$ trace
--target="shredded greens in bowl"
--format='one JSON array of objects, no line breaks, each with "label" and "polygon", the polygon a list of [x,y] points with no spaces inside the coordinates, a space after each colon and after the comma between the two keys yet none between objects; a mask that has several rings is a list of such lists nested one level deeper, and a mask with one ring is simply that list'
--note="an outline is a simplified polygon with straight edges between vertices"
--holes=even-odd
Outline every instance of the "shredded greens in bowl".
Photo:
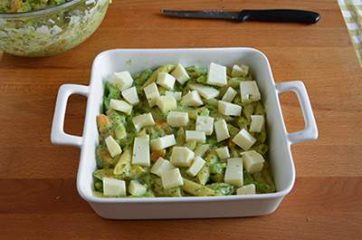
[{"label": "shredded greens in bowl", "polygon": [[217,196],[270,193],[276,191],[268,157],[268,138],[266,128],[266,114],[257,83],[246,65],[236,65],[229,67],[211,63],[208,69],[195,66],[184,67],[180,64],[170,64],[161,66],[155,69],[147,69],[132,76],[128,71],[114,73],[106,83],[103,104],[103,113],[97,116],[97,122],[99,134],[99,144],[96,149],[97,168],[93,174],[95,195],[103,197],[175,197],[198,196]]},{"label": "shredded greens in bowl", "polygon": [[29,12],[55,6],[60,5],[66,2],[73,1],[71,0],[1,0],[0,3],[0,12],[10,13]]},{"label": "shredded greens in bowl", "polygon": [[[78,45],[84,41],[95,32],[103,20],[107,11],[110,0],[72,0],[67,4],[68,0],[16,0],[6,1],[0,0],[0,50],[12,55],[31,57],[38,57],[56,55],[72,48]],[[34,10],[45,9],[44,11],[36,11]],[[58,5],[60,7],[52,7]]]}]

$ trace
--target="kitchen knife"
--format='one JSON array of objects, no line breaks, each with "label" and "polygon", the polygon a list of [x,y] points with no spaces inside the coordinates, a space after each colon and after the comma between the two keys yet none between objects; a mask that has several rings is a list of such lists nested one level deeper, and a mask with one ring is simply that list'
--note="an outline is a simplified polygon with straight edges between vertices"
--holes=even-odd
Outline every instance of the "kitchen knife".
[{"label": "kitchen knife", "polygon": [[232,11],[210,10],[191,11],[177,10],[161,10],[162,14],[170,17],[187,18],[217,19],[231,20],[239,22],[250,21],[275,22],[290,22],[310,24],[317,23],[320,19],[320,15],[316,12],[308,11],[304,10],[284,9],[270,9],[266,10],[250,10]]}]

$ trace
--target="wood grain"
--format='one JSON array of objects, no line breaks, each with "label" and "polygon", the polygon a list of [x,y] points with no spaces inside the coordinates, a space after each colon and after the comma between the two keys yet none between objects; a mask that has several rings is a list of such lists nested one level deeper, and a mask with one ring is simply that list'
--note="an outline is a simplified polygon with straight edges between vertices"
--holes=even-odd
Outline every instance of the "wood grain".
[{"label": "wood grain", "polygon": [[[145,238],[168,239],[319,239],[361,239],[362,213],[362,72],[354,52],[337,3],[331,0],[315,0],[303,1],[281,0],[240,1],[234,0],[176,1],[114,0],[105,20],[97,32],[81,46],[55,57],[32,59],[14,57],[5,54],[0,62],[0,200],[0,239],[86,239],[90,238],[107,239],[138,239]],[[74,148],[54,146],[50,144],[50,129],[56,95],[60,85],[66,83],[88,84],[89,78],[89,68],[95,56],[101,51],[112,48],[217,47],[237,46],[255,47],[263,51],[269,58],[276,81],[303,80],[308,90],[312,102],[320,133],[319,141],[293,145],[293,154],[298,176],[294,190],[287,197],[276,213],[264,217],[228,219],[155,221],[110,221],[99,218],[78,195],[75,184],[80,150]],[[317,25],[245,23],[237,24],[229,22],[169,19],[158,15],[161,8],[219,9],[274,8],[278,7],[311,9],[321,13],[322,19]],[[67,111],[66,130],[74,134],[82,134],[86,98],[76,96],[71,98]],[[289,131],[296,131],[304,127],[297,98],[292,94],[281,95],[284,116]]]}]

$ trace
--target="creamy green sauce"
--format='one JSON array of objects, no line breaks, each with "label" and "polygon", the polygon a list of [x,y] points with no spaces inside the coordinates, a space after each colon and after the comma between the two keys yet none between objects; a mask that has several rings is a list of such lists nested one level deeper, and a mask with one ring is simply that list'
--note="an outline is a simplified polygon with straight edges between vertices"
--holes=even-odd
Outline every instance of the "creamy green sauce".
[{"label": "creamy green sauce", "polygon": [[[106,82],[102,109],[103,113],[97,119],[99,134],[99,144],[96,151],[97,169],[93,172],[95,196],[102,196],[103,188],[102,177],[107,177],[125,180],[128,186],[129,180],[136,180],[147,187],[147,192],[140,197],[163,197],[200,196],[216,196],[235,195],[237,187],[224,181],[226,161],[219,158],[215,150],[220,147],[227,146],[232,157],[241,157],[242,149],[234,144],[231,140],[241,129],[250,127],[250,116],[254,114],[266,115],[262,101],[257,101],[246,103],[241,101],[239,87],[240,82],[254,79],[250,72],[240,77],[230,77],[231,71],[228,67],[228,82],[226,87],[215,87],[221,92],[217,99],[204,100],[204,105],[199,107],[184,106],[178,101],[177,111],[188,113],[191,122],[185,127],[172,127],[167,124],[167,114],[162,113],[157,106],[149,107],[143,88],[156,80],[157,73],[161,71],[170,72],[174,69],[175,65],[165,65],[155,69],[147,69],[133,76],[135,86],[141,102],[134,106],[131,114],[127,115],[121,112],[113,110],[110,106],[110,99],[122,99],[120,90],[110,82]],[[207,145],[203,158],[207,163],[194,178],[187,173],[187,167],[180,167],[180,171],[183,178],[198,184],[198,188],[194,188],[191,194],[180,187],[169,189],[163,189],[160,177],[150,172],[150,168],[131,164],[131,158],[123,159],[121,154],[112,158],[108,152],[104,139],[111,135],[122,148],[123,152],[132,150],[135,137],[138,135],[132,121],[133,117],[142,114],[151,112],[156,125],[143,128],[143,134],[148,134],[151,140],[167,135],[174,134],[178,146],[186,146],[193,151],[202,151],[202,145]],[[276,191],[271,172],[268,155],[267,132],[265,128],[260,132],[252,132],[253,137],[257,140],[250,150],[255,150],[266,159],[262,171],[251,174],[244,170],[244,184],[255,184],[257,193],[268,193]],[[231,138],[217,143],[215,133],[207,137],[206,143],[200,143],[193,141],[185,142],[185,130],[195,130],[195,120],[199,116],[208,116],[218,119],[225,118]],[[217,101],[224,95],[229,85],[239,92],[231,103],[243,106],[242,115],[235,117],[222,115],[218,112]],[[191,79],[183,86],[176,83],[173,91],[181,91],[183,96],[190,91],[189,84],[196,83],[205,84],[207,77],[207,69],[191,66],[186,68]],[[172,146],[162,151],[151,151],[151,165],[159,158],[170,159]],[[164,95],[167,90],[159,86],[160,95]],[[121,160],[123,165],[119,164]]]}]

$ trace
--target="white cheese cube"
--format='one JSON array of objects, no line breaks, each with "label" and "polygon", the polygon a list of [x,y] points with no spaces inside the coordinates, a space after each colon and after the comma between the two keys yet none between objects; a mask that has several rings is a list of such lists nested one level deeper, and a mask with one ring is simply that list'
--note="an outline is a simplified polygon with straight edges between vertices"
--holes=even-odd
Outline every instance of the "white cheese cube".
[{"label": "white cheese cube", "polygon": [[110,108],[111,108],[118,111],[122,112],[128,115],[131,114],[133,106],[131,105],[126,102],[122,100],[111,99],[110,102]]},{"label": "white cheese cube", "polygon": [[120,146],[115,140],[112,136],[108,136],[105,140],[106,148],[107,146],[108,151],[110,154],[112,158],[116,156],[117,155],[122,153],[122,150]]},{"label": "white cheese cube", "polygon": [[145,95],[147,99],[150,106],[151,107],[153,107],[156,103],[156,101],[160,96],[156,83],[152,83],[150,84],[144,88]]},{"label": "white cheese cube", "polygon": [[227,160],[227,165],[224,178],[225,183],[228,183],[239,187],[243,185],[243,163],[242,158],[231,158]]},{"label": "white cheese cube", "polygon": [[155,125],[155,123],[153,117],[151,113],[145,113],[147,114],[143,114],[133,117],[132,121],[135,127],[137,132],[141,130],[142,128],[147,126],[151,126]]},{"label": "white cheese cube", "polygon": [[185,68],[180,64],[177,64],[177,65],[173,71],[172,70],[171,75],[175,77],[178,82],[182,85],[190,79],[190,77],[187,72]]},{"label": "white cheese cube", "polygon": [[206,132],[204,133],[207,135],[212,135],[213,132],[214,118],[207,116],[197,116],[196,123],[196,131]]},{"label": "white cheese cube", "polygon": [[202,145],[198,145],[195,150],[195,152],[194,150],[195,156],[203,157],[208,150],[210,149],[210,145],[208,144],[200,144]]},{"label": "white cheese cube", "polygon": [[215,131],[217,139],[217,142],[219,142],[229,138],[230,136],[227,126],[227,124],[225,120],[223,119],[217,120],[214,124]]},{"label": "white cheese cube", "polygon": [[136,87],[132,87],[122,91],[121,93],[123,97],[126,101],[132,105],[135,105],[139,103],[139,98],[137,92]]},{"label": "white cheese cube", "polygon": [[258,87],[256,81],[242,81],[240,84],[240,90],[241,98],[242,102],[250,102],[257,101],[261,99],[261,95]]},{"label": "white cheese cube", "polygon": [[156,99],[156,104],[164,114],[165,113],[166,113],[177,108],[177,102],[175,98],[171,96],[161,96]]},{"label": "white cheese cube", "polygon": [[221,114],[229,116],[240,116],[242,108],[241,106],[227,102],[223,101],[218,101],[218,110]]},{"label": "white cheese cube", "polygon": [[133,153],[132,164],[137,165],[146,166],[146,167],[150,166],[150,146],[149,142],[150,140],[149,135],[143,135],[145,136],[135,137],[133,149]]},{"label": "white cheese cube", "polygon": [[157,84],[169,90],[173,89],[174,87],[175,81],[176,81],[175,77],[165,72],[159,72],[157,78]]},{"label": "white cheese cube", "polygon": [[247,76],[247,75],[249,71],[249,67],[245,65],[237,66],[239,65],[234,65],[232,68],[231,76],[234,77],[243,77]]},{"label": "white cheese cube", "polygon": [[154,164],[152,167],[150,171],[154,174],[161,177],[163,173],[164,172],[175,168],[169,161],[160,157]]},{"label": "white cheese cube", "polygon": [[128,192],[133,196],[141,196],[145,194],[147,190],[147,187],[144,185],[140,183],[136,180],[131,180],[128,186]]},{"label": "white cheese cube", "polygon": [[185,147],[174,146],[172,150],[170,161],[174,166],[185,167],[189,167],[191,164],[195,154],[189,148]]},{"label": "white cheese cube", "polygon": [[229,87],[222,98],[222,101],[227,102],[232,102],[232,101],[235,97],[237,95],[237,91],[235,90],[231,87]]},{"label": "white cheese cube", "polygon": [[243,195],[256,194],[256,188],[254,184],[247,184],[249,185],[245,185],[237,189],[237,195]]},{"label": "white cheese cube", "polygon": [[121,197],[126,196],[126,185],[125,181],[112,178],[105,177],[104,176],[102,180],[103,182],[103,192],[104,196],[111,197]]},{"label": "white cheese cube", "polygon": [[251,115],[251,122],[249,131],[252,132],[261,132],[264,126],[265,119],[263,115]]},{"label": "white cheese cube", "polygon": [[265,160],[264,160],[263,156],[254,150],[250,150],[252,151],[247,151],[242,153],[243,162],[246,170],[249,173],[253,173],[260,172],[263,168]]},{"label": "white cheese cube", "polygon": [[225,146],[223,147],[217,148],[216,151],[217,154],[220,159],[223,160],[231,157],[230,156],[229,150],[227,146]]},{"label": "white cheese cube", "polygon": [[161,150],[167,148],[176,144],[176,142],[175,138],[173,134],[169,135],[168,135],[155,139],[151,140],[151,146],[152,150]]},{"label": "white cheese cube", "polygon": [[171,126],[172,127],[180,127],[185,126],[188,124],[189,120],[189,116],[187,112],[180,112],[172,111],[168,113],[167,120],[167,124]]},{"label": "white cheese cube", "polygon": [[115,85],[122,91],[126,89],[131,87],[133,83],[133,79],[131,75],[128,71],[122,71],[124,72],[119,72],[113,73],[112,77],[111,78],[111,82]]},{"label": "white cheese cube", "polygon": [[189,84],[190,89],[195,90],[204,98],[207,99],[215,98],[218,97],[219,93],[220,93],[219,90],[216,89],[212,87],[207,86],[200,84]]},{"label": "white cheese cube", "polygon": [[242,129],[238,134],[236,134],[232,140],[232,141],[244,150],[248,150],[256,141],[256,140],[246,129]]},{"label": "white cheese cube", "polygon": [[183,184],[183,179],[181,175],[180,170],[177,168],[175,168],[164,172],[161,176],[162,184],[164,189],[169,189],[175,187],[182,186]]},{"label": "white cheese cube", "polygon": [[187,171],[187,172],[190,176],[194,176],[193,177],[197,175],[204,166],[206,163],[206,161],[205,160],[198,156],[196,156],[192,163],[192,164]]},{"label": "white cheese cube", "polygon": [[196,90],[193,90],[182,97],[182,99],[181,103],[185,106],[190,106],[197,107],[203,105],[203,102],[199,94]]},{"label": "white cheese cube", "polygon": [[176,92],[170,91],[166,91],[165,94],[165,96],[170,96],[174,97],[177,101],[180,101],[182,97],[182,92]]},{"label": "white cheese cube", "polygon": [[185,138],[187,142],[190,141],[194,141],[198,142],[203,143],[206,141],[206,137],[205,132],[195,131],[187,130],[185,134]]},{"label": "white cheese cube", "polygon": [[221,87],[227,84],[227,78],[226,67],[218,64],[212,63],[211,63],[209,67],[207,79],[207,84]]}]

